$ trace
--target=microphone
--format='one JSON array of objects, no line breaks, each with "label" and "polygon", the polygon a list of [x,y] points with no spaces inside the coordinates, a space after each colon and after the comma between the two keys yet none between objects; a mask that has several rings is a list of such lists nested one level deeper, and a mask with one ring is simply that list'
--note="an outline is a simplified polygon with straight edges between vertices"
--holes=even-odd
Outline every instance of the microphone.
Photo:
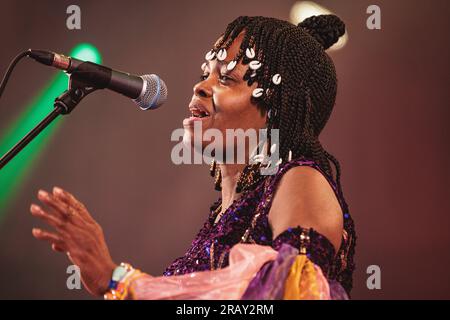
[{"label": "microphone", "polygon": [[83,61],[49,51],[28,49],[29,57],[45,65],[52,66],[73,75],[79,80],[90,86],[100,89],[106,88],[131,98],[142,110],[146,110],[159,108],[167,99],[167,88],[163,80],[154,74],[138,76],[112,69],[95,63]]}]

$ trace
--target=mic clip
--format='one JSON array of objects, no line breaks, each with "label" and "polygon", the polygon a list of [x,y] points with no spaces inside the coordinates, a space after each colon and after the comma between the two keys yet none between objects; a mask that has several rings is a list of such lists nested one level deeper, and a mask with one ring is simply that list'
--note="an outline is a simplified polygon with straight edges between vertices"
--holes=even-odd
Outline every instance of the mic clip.
[{"label": "mic clip", "polygon": [[61,114],[67,114],[71,113],[74,108],[78,105],[81,100],[89,94],[97,90],[99,88],[96,88],[91,85],[87,84],[72,74],[69,77],[69,89],[68,89],[55,99],[54,106],[55,109],[59,108]]}]

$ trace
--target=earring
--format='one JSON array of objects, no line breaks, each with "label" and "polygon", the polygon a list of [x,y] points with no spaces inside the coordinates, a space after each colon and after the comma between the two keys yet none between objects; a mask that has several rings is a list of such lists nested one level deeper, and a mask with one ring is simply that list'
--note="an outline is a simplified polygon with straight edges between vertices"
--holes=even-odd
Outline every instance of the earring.
[{"label": "earring", "polygon": [[214,177],[215,176],[216,162],[215,160],[212,160],[210,165],[210,169],[209,169],[211,177]]},{"label": "earring", "polygon": [[250,189],[252,187],[263,179],[263,177],[259,174],[260,166],[261,166],[258,162],[258,164],[247,165],[242,172],[238,180],[236,187],[236,192],[239,193],[243,192]]},{"label": "earring", "polygon": [[215,178],[214,181],[214,186],[215,190],[220,191],[221,191],[221,173],[220,169],[217,165],[217,162],[214,160],[212,160],[209,171],[210,171],[210,175]]},{"label": "earring", "polygon": [[222,190],[221,185],[221,172],[220,168],[217,167],[215,171],[215,176],[214,187],[216,191],[220,191]]}]

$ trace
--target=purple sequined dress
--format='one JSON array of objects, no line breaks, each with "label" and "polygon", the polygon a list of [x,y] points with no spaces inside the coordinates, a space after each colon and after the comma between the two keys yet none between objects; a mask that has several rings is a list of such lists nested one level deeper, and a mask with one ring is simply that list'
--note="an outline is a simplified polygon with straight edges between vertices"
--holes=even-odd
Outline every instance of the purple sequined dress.
[{"label": "purple sequined dress", "polygon": [[[349,213],[347,204],[338,191],[332,178],[328,175],[313,161],[300,158],[280,165],[278,172],[273,175],[269,175],[251,190],[246,191],[228,207],[218,222],[214,224],[216,217],[215,209],[222,203],[220,198],[212,205],[208,218],[192,243],[185,255],[176,259],[164,272],[165,276],[176,275],[205,270],[212,270],[228,266],[228,256],[231,248],[238,243],[252,243],[271,246],[278,251],[283,243],[287,243],[298,249],[301,254],[305,254],[312,262],[321,267],[324,274],[330,282],[339,283],[349,295],[352,285],[352,276],[354,268],[353,258],[356,238],[353,221]],[[309,166],[318,170],[326,177],[333,189],[340,203],[344,217],[344,227],[340,249],[337,254],[333,245],[327,238],[311,228],[303,228],[299,226],[285,230],[276,239],[272,239],[272,231],[269,225],[268,216],[274,193],[283,175],[291,168],[296,166]]]}]

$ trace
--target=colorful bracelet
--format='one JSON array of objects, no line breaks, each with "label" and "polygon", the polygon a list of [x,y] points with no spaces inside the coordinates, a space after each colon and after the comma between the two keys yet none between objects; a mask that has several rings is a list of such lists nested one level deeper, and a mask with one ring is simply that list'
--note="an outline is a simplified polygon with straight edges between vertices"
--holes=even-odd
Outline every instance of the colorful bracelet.
[{"label": "colorful bracelet", "polygon": [[133,268],[130,264],[126,263],[122,263],[114,269],[108,288],[109,289],[104,295],[104,300],[123,300],[127,297],[128,293],[128,288],[132,280],[133,280],[142,273],[138,270]]}]

